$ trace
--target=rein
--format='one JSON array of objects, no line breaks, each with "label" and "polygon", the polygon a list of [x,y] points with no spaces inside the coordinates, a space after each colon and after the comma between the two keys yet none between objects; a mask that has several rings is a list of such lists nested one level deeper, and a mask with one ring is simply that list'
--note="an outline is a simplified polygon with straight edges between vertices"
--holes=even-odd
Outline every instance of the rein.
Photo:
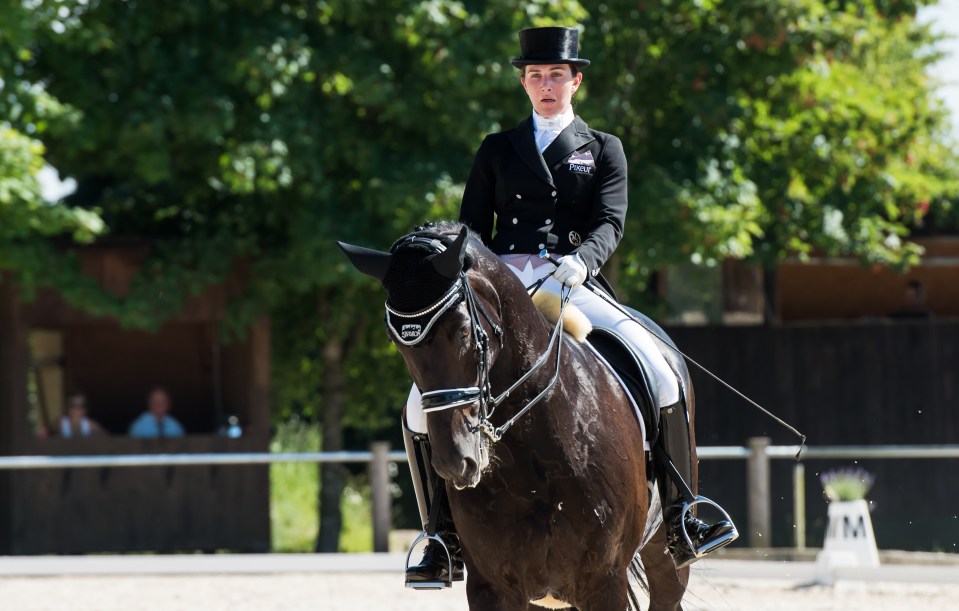
[{"label": "rein", "polygon": [[[449,291],[430,306],[418,312],[412,313],[399,311],[386,304],[387,327],[396,339],[406,346],[413,346],[424,340],[438,319],[465,298],[470,321],[470,331],[476,351],[477,377],[477,386],[439,389],[422,393],[422,406],[425,414],[473,404],[479,402],[479,428],[493,443],[498,442],[513,425],[552,390],[559,377],[563,341],[556,342],[563,332],[563,314],[569,299],[570,290],[563,286],[560,314],[551,334],[547,348],[527,372],[499,395],[493,397],[490,382],[490,355],[489,336],[479,321],[482,314],[503,347],[504,331],[492,318],[476,295],[465,273],[460,271],[459,276]],[[498,427],[491,420],[497,407],[507,400],[514,391],[527,381],[546,364],[555,344],[557,346],[553,376],[546,387],[521,408],[514,416]],[[404,338],[406,325],[401,326],[399,333],[390,316],[405,319],[418,319],[431,315],[421,332]]]}]

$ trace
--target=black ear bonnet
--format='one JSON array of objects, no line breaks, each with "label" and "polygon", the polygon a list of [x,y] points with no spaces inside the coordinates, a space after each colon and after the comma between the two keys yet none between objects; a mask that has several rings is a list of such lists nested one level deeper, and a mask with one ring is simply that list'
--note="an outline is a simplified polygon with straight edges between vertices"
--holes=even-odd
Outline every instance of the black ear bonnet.
[{"label": "black ear bonnet", "polygon": [[443,272],[437,269],[436,258],[447,252],[448,248],[459,238],[455,235],[440,235],[432,231],[425,230],[415,232],[402,238],[393,244],[390,250],[391,262],[382,282],[388,293],[388,306],[400,311],[409,312],[417,312],[434,304],[449,291],[454,283],[458,281],[460,271],[469,269],[473,263],[473,257],[467,252],[461,266],[457,260],[454,264],[441,265]]}]

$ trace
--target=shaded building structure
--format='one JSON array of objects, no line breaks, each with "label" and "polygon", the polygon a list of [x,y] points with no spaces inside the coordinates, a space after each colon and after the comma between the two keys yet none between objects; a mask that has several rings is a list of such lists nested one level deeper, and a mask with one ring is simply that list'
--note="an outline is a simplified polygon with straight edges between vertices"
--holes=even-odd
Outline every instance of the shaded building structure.
[{"label": "shaded building structure", "polygon": [[[10,274],[0,276],[0,455],[78,455],[269,451],[269,322],[265,317],[254,322],[240,341],[221,343],[218,331],[229,301],[242,293],[242,280],[236,275],[192,298],[156,332],[124,329],[115,320],[93,316],[73,307],[53,289],[39,289],[31,300],[25,300]],[[268,466],[130,467],[0,472],[0,554],[215,550],[266,551],[270,547]],[[149,248],[143,245],[88,246],[79,251],[85,273],[114,295],[125,295]],[[186,436],[177,438],[135,439],[126,435],[130,423],[146,409],[147,395],[156,385],[166,387],[172,399],[172,414],[184,425]],[[75,392],[86,394],[90,417],[99,422],[109,434],[82,438],[63,438],[42,433],[55,431],[67,396]],[[234,439],[220,434],[229,415],[241,423],[242,435]]]},{"label": "shaded building structure", "polygon": [[[916,239],[926,252],[920,264],[902,273],[882,266],[864,266],[857,259],[814,257],[805,262],[791,261],[778,263],[773,298],[774,321],[763,323],[768,302],[763,271],[731,261],[717,267],[714,283],[720,293],[710,302],[723,304],[719,315],[677,317],[666,331],[689,356],[806,434],[811,446],[959,444],[959,242],[959,236],[937,236]],[[817,475],[832,468],[863,467],[877,476],[868,498],[874,503],[872,518],[880,548],[954,551],[959,529],[955,514],[959,493],[944,483],[952,480],[956,460],[910,459],[806,460],[805,481],[808,543],[813,546],[821,545],[826,525],[826,506]],[[796,444],[797,439],[696,368],[690,365],[695,388],[697,442],[701,445],[744,445],[751,436],[769,436],[775,446]],[[747,524],[745,468],[740,463],[708,460],[700,463],[701,493],[721,501],[735,520]],[[769,546],[791,547],[794,534],[792,467],[790,460],[775,460],[771,466],[773,530]],[[903,308],[904,292],[913,280],[922,283],[931,317],[898,318],[890,315]]]},{"label": "shaded building structure", "polygon": [[736,261],[726,261],[721,269],[722,321],[727,324],[757,324],[763,322],[764,308],[772,301],[771,313],[776,321],[783,323],[840,322],[878,321],[902,309],[904,305],[904,294],[910,282],[918,282],[924,287],[927,307],[934,317],[959,318],[959,236],[939,236],[915,239],[925,252],[920,264],[903,273],[882,265],[865,266],[855,258],[813,256],[806,261],[791,260],[779,263],[776,268],[775,285],[770,296],[764,288],[764,274],[759,270]]}]

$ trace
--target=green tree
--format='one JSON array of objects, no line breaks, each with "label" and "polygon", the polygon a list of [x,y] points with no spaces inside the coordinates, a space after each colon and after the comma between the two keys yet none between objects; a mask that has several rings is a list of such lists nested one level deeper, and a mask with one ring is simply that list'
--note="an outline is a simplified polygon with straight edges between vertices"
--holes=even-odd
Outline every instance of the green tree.
[{"label": "green tree", "polygon": [[[485,133],[511,127],[530,110],[507,58],[517,53],[515,31],[533,25],[581,23],[583,55],[592,60],[577,108],[592,126],[621,135],[630,158],[632,209],[619,261],[626,295],[633,298],[651,272],[666,263],[748,256],[763,264],[819,249],[897,264],[915,256],[904,232],[921,214],[923,200],[938,202],[955,173],[941,164],[935,130],[941,118],[920,75],[928,33],[914,24],[915,2],[793,0],[778,3],[686,0],[575,2],[496,0],[481,3],[434,0],[198,0],[174,3],[6,0],[0,13],[1,116],[17,138],[15,163],[0,157],[0,174],[23,184],[18,225],[44,228],[0,243],[0,268],[16,270],[20,283],[55,286],[77,305],[136,327],[155,327],[179,309],[184,299],[241,266],[249,275],[247,298],[233,305],[225,333],[240,333],[252,316],[269,311],[274,329],[274,392],[278,413],[298,412],[323,423],[323,450],[343,449],[345,427],[392,427],[409,385],[401,361],[384,338],[380,287],[350,270],[333,243],[339,239],[383,248],[425,218],[454,218],[472,156]],[[98,232],[97,217],[110,234],[148,238],[154,245],[149,259],[124,300],[102,294],[73,267],[56,263],[65,251],[38,237]],[[319,551],[337,549],[342,473],[335,467],[323,468]],[[43,158],[79,183],[76,194],[55,208],[41,205],[29,177]]]},{"label": "green tree", "polygon": [[[43,127],[50,162],[79,181],[71,206],[98,206],[111,234],[145,236],[155,244],[149,261],[123,301],[72,287],[83,285],[83,278],[53,277],[47,265],[35,271],[34,282],[57,285],[79,305],[119,317],[127,325],[154,327],[174,312],[184,297],[219,279],[240,261],[250,272],[248,299],[233,308],[236,329],[258,311],[269,308],[277,322],[277,393],[280,405],[299,404],[323,422],[324,450],[342,449],[342,424],[348,406],[355,406],[354,422],[382,421],[382,416],[363,417],[365,400],[384,387],[375,372],[394,371],[393,411],[406,393],[394,353],[370,345],[382,345],[380,297],[374,284],[350,274],[333,241],[337,239],[384,245],[426,218],[455,216],[461,185],[481,134],[501,127],[497,100],[515,89],[515,77],[505,59],[513,49],[513,32],[529,20],[577,12],[575,4],[497,2],[472,13],[457,2],[188,2],[176,7],[95,1],[52,3],[25,17],[36,35],[29,55],[16,59],[16,79],[25,90],[36,83],[74,110],[71,117]],[[341,473],[333,466],[323,468],[322,526],[317,549],[331,551],[337,548]],[[372,405],[382,414],[386,405],[381,392]],[[18,119],[23,126],[37,125],[29,112]],[[490,63],[491,52],[504,60]],[[22,281],[29,271],[19,266]]]},{"label": "green tree", "polygon": [[44,202],[38,177],[45,163],[45,147],[37,137],[51,119],[69,115],[68,110],[47,94],[42,87],[32,83],[21,83],[15,77],[18,65],[31,58],[32,32],[24,10],[18,3],[5,0],[0,7],[0,100],[0,152],[0,261],[0,268],[30,268],[38,261],[35,240],[64,235],[81,242],[89,241],[102,230],[102,222],[93,211],[67,207],[57,202]]},{"label": "green tree", "polygon": [[639,281],[662,265],[685,260],[699,263],[731,257],[749,259],[771,271],[783,257],[805,257],[814,252],[857,256],[866,262],[902,266],[916,262],[919,250],[906,236],[927,210],[929,202],[956,190],[956,173],[945,165],[951,157],[939,137],[944,111],[936,104],[924,68],[937,57],[927,50],[934,38],[913,20],[918,2],[792,0],[788,2],[721,2],[668,1],[643,3],[643,8],[613,0],[601,4],[586,23],[587,47],[596,43],[592,33],[602,34],[602,59],[589,74],[587,106],[603,127],[623,134],[630,163],[634,205],[622,258],[625,272]]}]

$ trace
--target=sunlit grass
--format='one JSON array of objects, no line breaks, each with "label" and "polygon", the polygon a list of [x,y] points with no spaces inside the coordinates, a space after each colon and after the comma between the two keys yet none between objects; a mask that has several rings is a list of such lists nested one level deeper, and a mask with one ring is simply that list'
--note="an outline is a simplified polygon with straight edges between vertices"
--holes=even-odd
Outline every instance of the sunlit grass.
[{"label": "sunlit grass", "polygon": [[[314,552],[318,529],[319,467],[312,463],[273,463],[270,468],[270,507],[272,546],[273,552]],[[372,551],[372,528],[370,495],[367,477],[363,476],[349,477],[341,502],[343,516],[340,549],[345,552]],[[277,426],[270,448],[272,452],[304,452],[319,451],[320,445],[319,425],[309,425],[296,419]]]},{"label": "sunlit grass", "polygon": [[343,514],[343,528],[341,533],[340,546],[342,552],[372,552],[373,535],[370,490],[366,476],[352,478],[348,483],[341,501],[341,507]]}]

